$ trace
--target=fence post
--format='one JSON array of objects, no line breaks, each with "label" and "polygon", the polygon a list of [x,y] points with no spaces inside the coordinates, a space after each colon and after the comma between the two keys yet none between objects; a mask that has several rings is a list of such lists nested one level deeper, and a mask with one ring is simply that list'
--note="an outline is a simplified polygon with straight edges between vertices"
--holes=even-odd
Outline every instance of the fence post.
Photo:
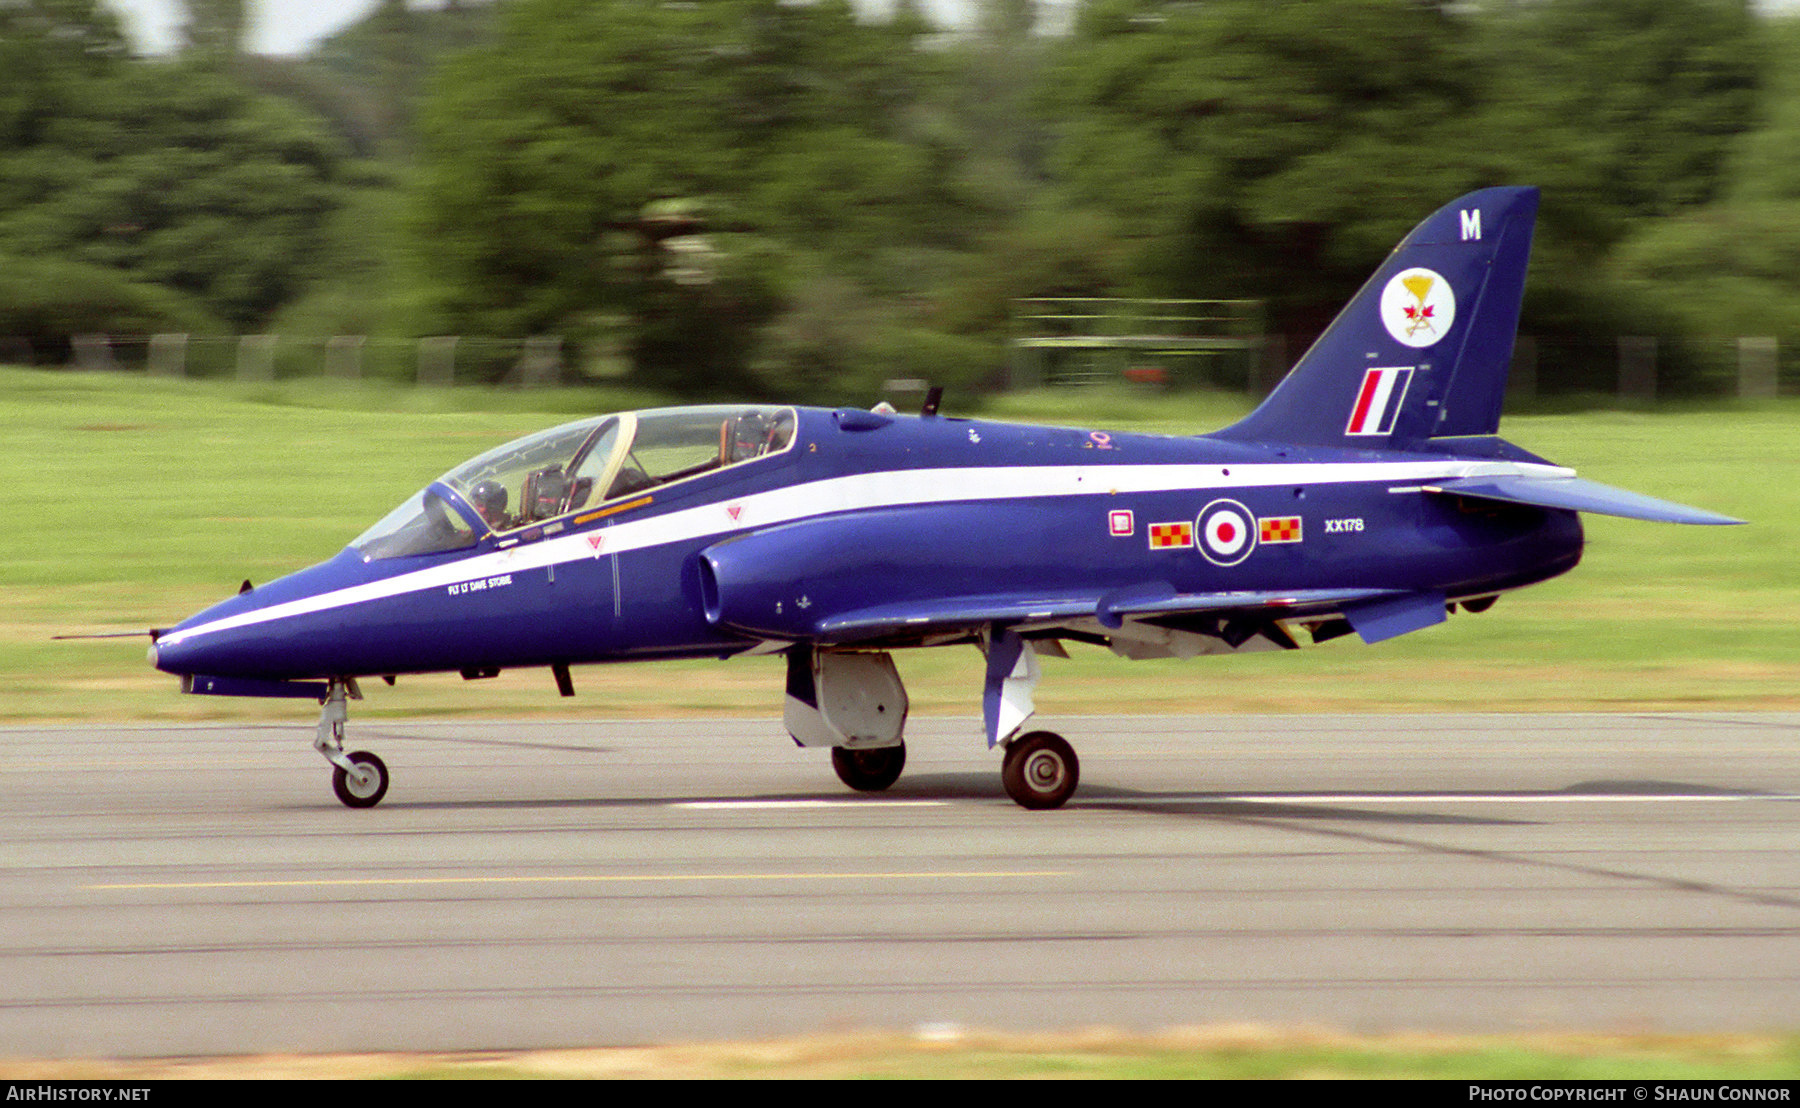
[{"label": "fence post", "polygon": [[272,334],[240,335],[237,365],[237,376],[240,381],[272,381],[274,377],[274,355],[276,336]]},{"label": "fence post", "polygon": [[80,334],[72,337],[73,352],[77,369],[84,372],[113,370],[117,367],[112,355],[110,338],[104,334]]},{"label": "fence post", "polygon": [[184,333],[160,333],[151,336],[149,341],[147,370],[151,376],[185,377],[185,361],[188,335]]},{"label": "fence post", "polygon": [[1779,363],[1777,338],[1772,337],[1741,337],[1737,339],[1738,351],[1738,392],[1742,399],[1774,399],[1778,394],[1778,369]]},{"label": "fence post", "polygon": [[326,348],[325,367],[327,375],[343,379],[357,379],[361,377],[362,350],[366,336],[338,335],[328,340]]},{"label": "fence post", "polygon": [[453,384],[455,355],[459,336],[432,336],[420,339],[419,345],[417,379],[419,385],[429,387],[449,387]]},{"label": "fence post", "polygon": [[523,353],[510,376],[522,387],[529,388],[560,384],[562,361],[562,337],[557,335],[539,335],[527,339]]},{"label": "fence post", "polygon": [[1619,392],[1622,397],[1635,400],[1654,401],[1657,389],[1657,339],[1646,336],[1619,336],[1618,341],[1619,369]]}]

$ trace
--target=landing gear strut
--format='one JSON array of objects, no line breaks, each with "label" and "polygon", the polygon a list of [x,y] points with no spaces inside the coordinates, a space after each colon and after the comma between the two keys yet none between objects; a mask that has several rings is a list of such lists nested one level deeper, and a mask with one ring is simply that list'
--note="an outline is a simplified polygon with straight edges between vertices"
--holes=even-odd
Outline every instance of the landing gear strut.
[{"label": "landing gear strut", "polygon": [[343,749],[344,729],[347,718],[347,698],[362,699],[353,679],[334,679],[329,680],[327,695],[317,727],[314,748],[334,766],[332,778],[333,792],[342,803],[351,808],[369,808],[379,803],[387,793],[390,774],[381,759],[365,750],[346,754]]},{"label": "landing gear strut", "polygon": [[1043,731],[1018,734],[1035,712],[1032,693],[1042,675],[1033,644],[1012,631],[995,624],[984,639],[987,667],[983,701],[984,726],[990,747],[1004,744],[1002,783],[1009,797],[1026,809],[1041,810],[1059,808],[1075,793],[1079,778],[1079,762],[1070,744],[1054,733]]}]

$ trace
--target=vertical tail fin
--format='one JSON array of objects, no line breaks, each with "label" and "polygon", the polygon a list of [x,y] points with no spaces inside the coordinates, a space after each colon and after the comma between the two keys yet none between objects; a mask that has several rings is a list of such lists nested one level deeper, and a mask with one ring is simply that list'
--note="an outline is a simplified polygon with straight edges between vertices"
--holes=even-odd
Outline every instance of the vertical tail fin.
[{"label": "vertical tail fin", "polygon": [[1539,196],[1536,188],[1511,187],[1480,190],[1450,203],[1423,221],[1407,236],[1257,410],[1215,436],[1234,440],[1377,449],[1412,449],[1435,437],[1493,435],[1497,429],[1519,316]]}]

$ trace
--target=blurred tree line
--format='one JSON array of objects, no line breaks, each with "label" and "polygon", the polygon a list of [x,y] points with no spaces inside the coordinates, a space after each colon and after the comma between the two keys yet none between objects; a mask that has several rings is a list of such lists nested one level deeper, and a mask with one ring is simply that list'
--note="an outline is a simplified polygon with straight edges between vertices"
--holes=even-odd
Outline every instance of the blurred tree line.
[{"label": "blurred tree line", "polygon": [[1414,222],[1457,194],[1492,183],[1539,183],[1544,199],[1524,327],[1540,339],[1543,387],[1609,387],[1615,335],[1663,336],[1665,381],[1703,389],[1720,368],[1705,342],[1759,333],[1800,345],[1800,21],[1758,17],[1751,0],[1087,0],[969,0],[975,23],[948,34],[913,0],[464,0],[417,12],[393,0],[300,61],[244,54],[245,0],[188,0],[187,44],[174,57],[135,58],[101,0],[0,0],[0,336],[22,336],[45,359],[77,332],[253,330],[382,336],[555,334],[605,351],[632,379],[664,391],[865,400],[893,376],[979,389],[1002,374],[1012,299],[1034,295],[1260,298],[1295,355]]}]

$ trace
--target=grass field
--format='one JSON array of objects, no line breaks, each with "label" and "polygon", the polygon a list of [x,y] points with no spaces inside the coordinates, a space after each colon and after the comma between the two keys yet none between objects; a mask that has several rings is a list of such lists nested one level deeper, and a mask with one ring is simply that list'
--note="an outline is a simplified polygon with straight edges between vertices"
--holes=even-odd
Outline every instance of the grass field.
[{"label": "grass field", "polygon": [[[52,634],[165,627],[234,591],[245,577],[259,583],[326,558],[425,482],[479,450],[581,413],[653,403],[650,397],[579,392],[427,391],[316,381],[259,386],[0,369],[0,474],[18,512],[0,535],[0,719],[20,722],[311,717],[305,704],[186,696],[144,662],[145,641],[51,642]],[[1800,404],[1786,402],[1651,413],[1600,411],[1508,418],[1505,437],[1596,480],[1748,518],[1750,527],[1699,529],[1586,516],[1590,544],[1583,565],[1566,577],[1505,598],[1494,610],[1370,648],[1345,640],[1302,652],[1171,662],[1128,662],[1091,647],[1047,664],[1037,703],[1044,714],[1139,711],[1800,709]],[[410,679],[373,691],[356,714],[545,714],[618,718],[686,714],[771,716],[779,710],[781,663],[773,658],[577,669],[577,699],[558,698],[548,673],[516,672],[472,685],[453,676]],[[981,415],[1179,433],[1213,430],[1245,410],[1241,398],[1080,392],[1001,398]],[[917,712],[964,715],[977,712],[981,661],[971,648],[900,654]]]},{"label": "grass field", "polygon": [[1501,1037],[1413,1033],[1351,1036],[1331,1032],[1226,1026],[1143,1036],[1103,1030],[1051,1035],[1001,1035],[972,1031],[918,1035],[848,1032],[760,1042],[432,1055],[281,1056],[127,1061],[0,1061],[0,1080],[371,1079],[853,1079],[1385,1079],[1634,1082],[1659,1081],[1791,1081],[1800,1071],[1800,1038],[1787,1035],[1659,1035],[1551,1033]]},{"label": "grass field", "polygon": [[[481,449],[579,414],[655,403],[645,396],[404,390],[315,381],[256,386],[0,369],[0,472],[17,514],[0,536],[0,722],[281,718],[309,730],[316,710],[304,702],[188,697],[144,662],[145,641],[51,642],[52,634],[164,627],[237,589],[323,560],[428,480]],[[1569,576],[1506,598],[1493,610],[1368,649],[1345,640],[1299,653],[1133,664],[1092,648],[1046,664],[1040,712],[1800,709],[1800,403],[1640,413],[1602,410],[1508,418],[1505,436],[1596,480],[1741,516],[1749,528],[1684,528],[1590,517],[1587,561]],[[1791,1036],[1342,1037],[1320,1032],[1214,1029],[1150,1038],[1095,1035],[1024,1038],[969,1034],[949,1043],[886,1035],[822,1036],[790,1042],[473,1056],[249,1059],[171,1062],[0,1062],[6,1078],[369,1077],[1382,1077],[1643,1080],[1792,1079],[1800,1070],[1800,1041]],[[777,716],[783,676],[777,659],[577,669],[577,699],[559,699],[547,672],[517,672],[477,684],[439,676],[374,687],[355,715]],[[994,400],[983,416],[1179,433],[1216,429],[1245,410],[1241,399],[1082,392]],[[967,648],[900,655],[917,712],[970,715],[978,711],[981,659]]]}]

